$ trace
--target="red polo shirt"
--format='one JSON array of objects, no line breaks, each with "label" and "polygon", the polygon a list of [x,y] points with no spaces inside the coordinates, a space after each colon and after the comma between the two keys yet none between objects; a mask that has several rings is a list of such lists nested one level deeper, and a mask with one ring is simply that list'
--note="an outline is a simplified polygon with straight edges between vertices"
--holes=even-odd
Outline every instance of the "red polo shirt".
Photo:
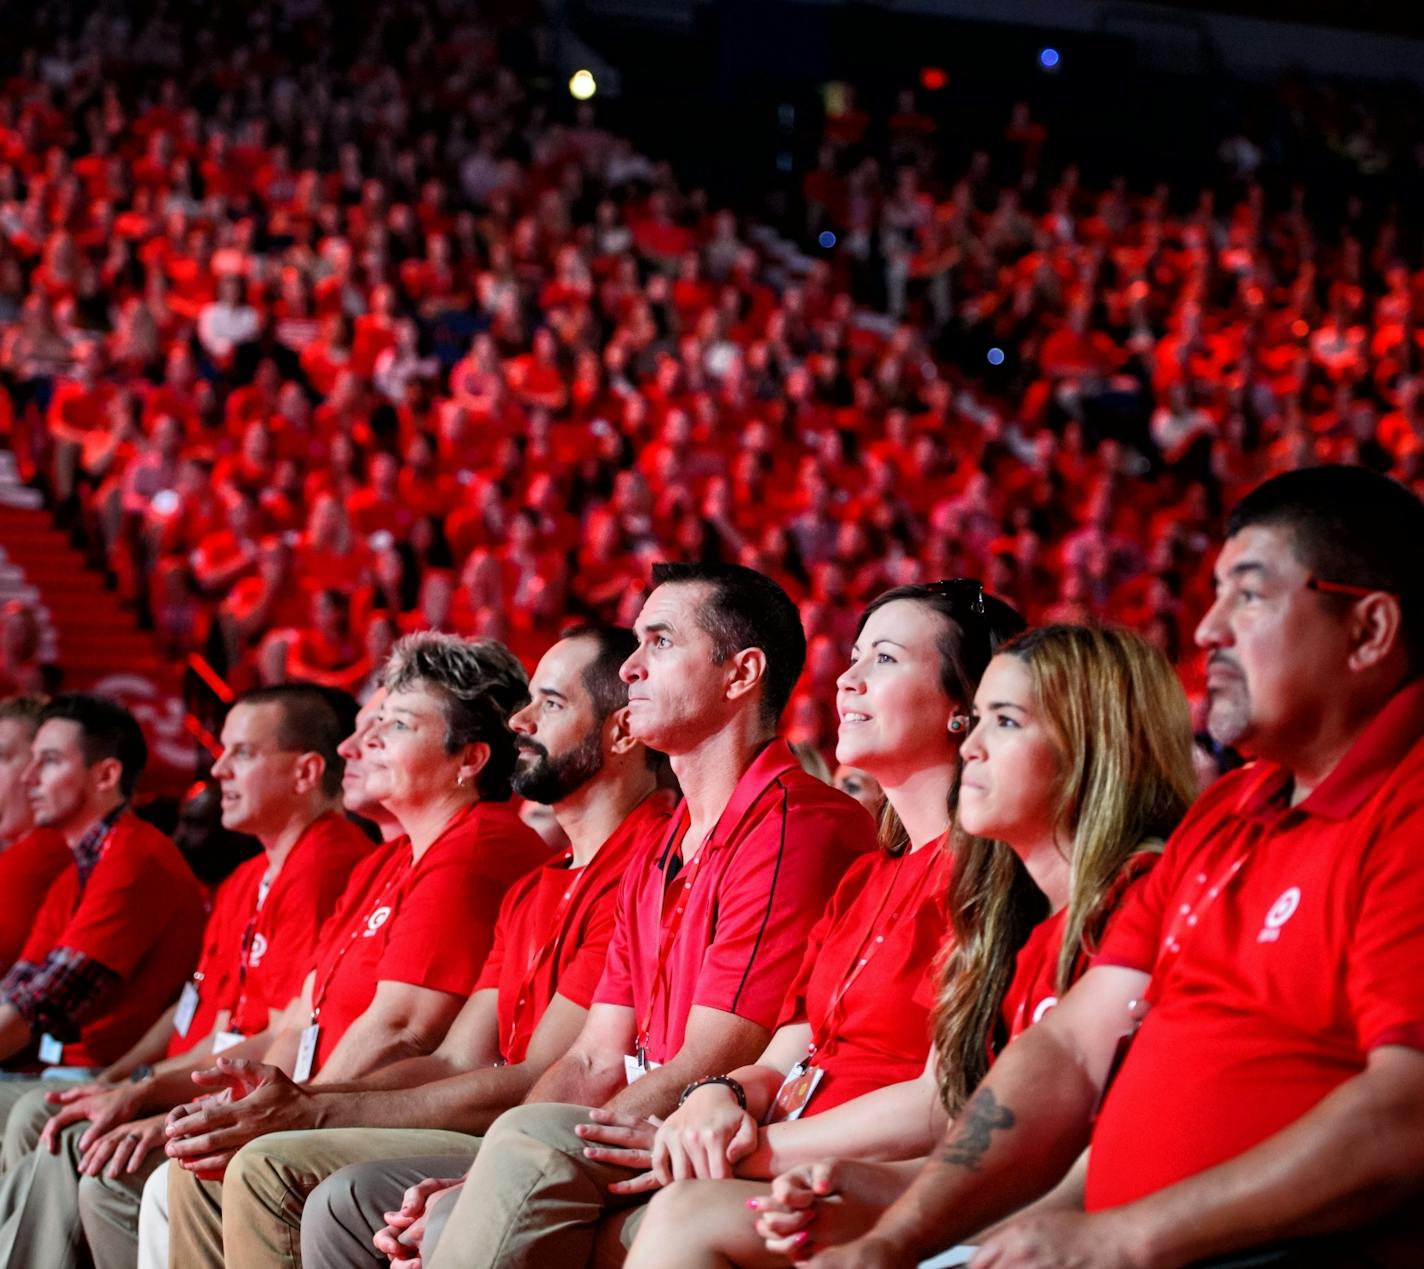
[{"label": "red polo shirt", "polygon": [[1365,1067],[1370,1052],[1382,1044],[1424,1048],[1424,873],[1419,846],[1424,837],[1424,682],[1401,690],[1366,728],[1326,780],[1296,808],[1289,807],[1290,775],[1276,764],[1258,763],[1215,782],[1194,805],[1150,878],[1125,905],[1095,962],[1155,972],[1151,1007],[1104,1105],[1093,1135],[1085,1203],[1091,1211],[1130,1202],[1239,1155],[1288,1126]]},{"label": "red polo shirt", "polygon": [[732,1013],[772,1029],[804,953],[806,938],[853,859],[875,847],[875,824],[858,803],[802,770],[785,742],[778,738],[765,747],[742,776],[715,827],[689,864],[683,867],[681,841],[690,820],[685,802],[679,807],[658,850],[644,855],[624,879],[617,922],[595,1001],[632,1008],[650,1060],[661,1063],[681,1049],[689,1009],[699,1005]]},{"label": "red polo shirt", "polygon": [[481,802],[459,813],[417,861],[405,838],[376,851],[352,878],[336,912],[321,932],[316,958],[313,1003],[321,1027],[315,1069],[325,1062],[349,1026],[369,1007],[380,981],[395,981],[466,997],[473,990],[491,945],[500,903],[512,883],[548,860],[549,850],[534,831],[521,822],[512,803]]},{"label": "red polo shirt", "polygon": [[495,930],[493,944],[474,990],[495,989],[498,993],[498,1032],[501,1055],[511,1064],[523,1061],[536,1028],[555,993],[584,1008],[589,1007],[602,974],[612,933],[619,885],[631,861],[656,848],[665,833],[670,815],[669,799],[655,794],[636,807],[602,846],[592,862],[579,869],[571,869],[568,852],[517,881],[506,894]]},{"label": "red polo shirt", "polygon": [[64,1046],[62,1065],[105,1066],[126,1052],[178,995],[198,956],[207,909],[202,890],[172,841],[128,811],[117,819],[103,846],[97,863],[81,894],[77,867],[72,862],[51,888],[20,957],[39,964],[55,946],[70,947],[122,976],[122,988],[106,995],[80,1026],[80,1041]]},{"label": "red polo shirt", "polygon": [[0,853],[0,890],[15,917],[0,924],[0,974],[5,973],[18,957],[25,943],[32,919],[39,911],[52,884],[72,861],[72,856],[62,835],[50,828],[37,827]]},{"label": "red polo shirt", "polygon": [[272,1010],[280,1010],[301,991],[302,982],[311,965],[319,931],[336,906],[356,868],[375,848],[369,838],[342,815],[327,811],[310,824],[292,848],[259,910],[258,896],[268,860],[264,854],[243,862],[220,887],[206,928],[203,953],[198,966],[199,1008],[185,1035],[170,1037],[168,1057],[184,1052],[210,1033],[221,1009],[231,1010],[228,1029],[248,1036],[265,1030]]},{"label": "red polo shirt", "polygon": [[929,1000],[923,986],[951,928],[944,908],[953,861],[943,837],[913,853],[896,856],[879,849],[854,861],[808,940],[801,969],[787,997],[779,1024],[810,1022],[815,1053],[809,1060],[823,1072],[806,1113],[818,1113],[886,1085],[917,1078],[930,1048]]}]

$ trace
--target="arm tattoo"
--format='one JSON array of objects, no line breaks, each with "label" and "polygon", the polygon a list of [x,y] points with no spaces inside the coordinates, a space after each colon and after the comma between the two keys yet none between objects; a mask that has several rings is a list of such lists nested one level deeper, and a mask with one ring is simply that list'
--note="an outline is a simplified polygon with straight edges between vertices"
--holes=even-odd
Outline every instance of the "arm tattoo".
[{"label": "arm tattoo", "polygon": [[956,1125],[953,1137],[941,1146],[935,1156],[938,1162],[959,1165],[971,1171],[979,1171],[984,1154],[989,1149],[991,1133],[995,1129],[1008,1129],[1015,1125],[1016,1117],[1010,1109],[998,1103],[991,1089],[982,1088],[970,1099]]}]

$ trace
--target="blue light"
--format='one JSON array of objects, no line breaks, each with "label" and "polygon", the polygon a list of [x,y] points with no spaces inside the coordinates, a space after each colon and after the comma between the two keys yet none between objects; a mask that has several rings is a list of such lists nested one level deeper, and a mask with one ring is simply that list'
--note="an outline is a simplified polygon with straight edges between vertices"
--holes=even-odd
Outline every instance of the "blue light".
[{"label": "blue light", "polygon": [[1045,47],[1040,51],[1038,60],[1043,68],[1050,70],[1057,68],[1060,63],[1060,54],[1055,48]]},{"label": "blue light", "polygon": [[835,246],[837,241],[836,235],[831,230],[823,230],[818,237],[818,243],[824,249],[829,250]]},{"label": "blue light", "polygon": [[996,366],[1002,365],[1005,360],[1005,352],[1000,348],[996,346],[989,349],[987,355],[987,359],[991,365]]}]

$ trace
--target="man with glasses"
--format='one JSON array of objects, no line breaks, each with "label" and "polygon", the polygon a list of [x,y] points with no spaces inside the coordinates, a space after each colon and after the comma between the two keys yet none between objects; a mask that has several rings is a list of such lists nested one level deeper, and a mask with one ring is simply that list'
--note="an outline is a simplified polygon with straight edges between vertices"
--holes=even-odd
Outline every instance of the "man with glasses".
[{"label": "man with glasses", "polygon": [[975,1266],[1179,1266],[1249,1251],[1242,1264],[1420,1264],[1424,1257],[1416,1197],[1424,1179],[1424,715],[1424,572],[1418,567],[1424,508],[1410,491],[1365,469],[1322,466],[1271,479],[1235,508],[1216,568],[1217,598],[1196,632],[1208,659],[1211,735],[1257,760],[1217,781],[1189,812],[1152,876],[1124,908],[1089,972],[1048,1017],[1007,1049],[908,1191],[865,1237],[806,1259],[815,1266],[905,1266],[994,1224],[1052,1188],[1086,1146],[1092,1145],[1082,1208],[1033,1209],[986,1237]]}]

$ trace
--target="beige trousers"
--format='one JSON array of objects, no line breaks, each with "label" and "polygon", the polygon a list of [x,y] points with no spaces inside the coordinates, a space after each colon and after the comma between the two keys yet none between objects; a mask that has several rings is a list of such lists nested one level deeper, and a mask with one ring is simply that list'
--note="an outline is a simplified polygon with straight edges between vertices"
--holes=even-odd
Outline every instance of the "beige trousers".
[{"label": "beige trousers", "polygon": [[303,1265],[303,1218],[308,1198],[329,1177],[356,1164],[380,1165],[414,1155],[434,1156],[429,1162],[446,1165],[447,1171],[419,1172],[391,1169],[406,1178],[373,1214],[377,1224],[364,1231],[354,1231],[340,1243],[360,1253],[360,1232],[365,1232],[365,1264],[386,1266],[390,1263],[370,1246],[369,1236],[385,1224],[382,1213],[399,1204],[404,1188],[427,1175],[460,1175],[478,1148],[480,1139],[458,1133],[435,1130],[373,1129],[326,1129],[268,1134],[249,1143],[234,1156],[221,1183],[200,1180],[177,1166],[169,1169],[169,1264],[180,1269],[268,1269]]},{"label": "beige trousers", "polygon": [[623,1198],[608,1194],[608,1184],[630,1177],[627,1168],[595,1162],[583,1156],[585,1142],[574,1134],[575,1126],[588,1120],[588,1108],[562,1104],[528,1104],[508,1111],[492,1124],[433,1252],[424,1258],[427,1269],[581,1269],[589,1264],[621,1259],[619,1231],[625,1246],[632,1238],[637,1223],[616,1219],[645,1202],[646,1196]]},{"label": "beige trousers", "polygon": [[79,1269],[92,1263],[95,1269],[132,1269],[137,1253],[137,1224],[140,1196],[145,1179],[164,1161],[161,1153],[151,1153],[137,1171],[116,1178],[79,1176],[79,1144],[88,1124],[72,1124],[59,1135],[59,1151],[53,1154],[38,1145],[39,1135],[53,1110],[43,1099],[49,1083],[37,1081],[9,1106],[3,1151],[6,1167],[0,1186],[0,1265],[10,1269]]}]

